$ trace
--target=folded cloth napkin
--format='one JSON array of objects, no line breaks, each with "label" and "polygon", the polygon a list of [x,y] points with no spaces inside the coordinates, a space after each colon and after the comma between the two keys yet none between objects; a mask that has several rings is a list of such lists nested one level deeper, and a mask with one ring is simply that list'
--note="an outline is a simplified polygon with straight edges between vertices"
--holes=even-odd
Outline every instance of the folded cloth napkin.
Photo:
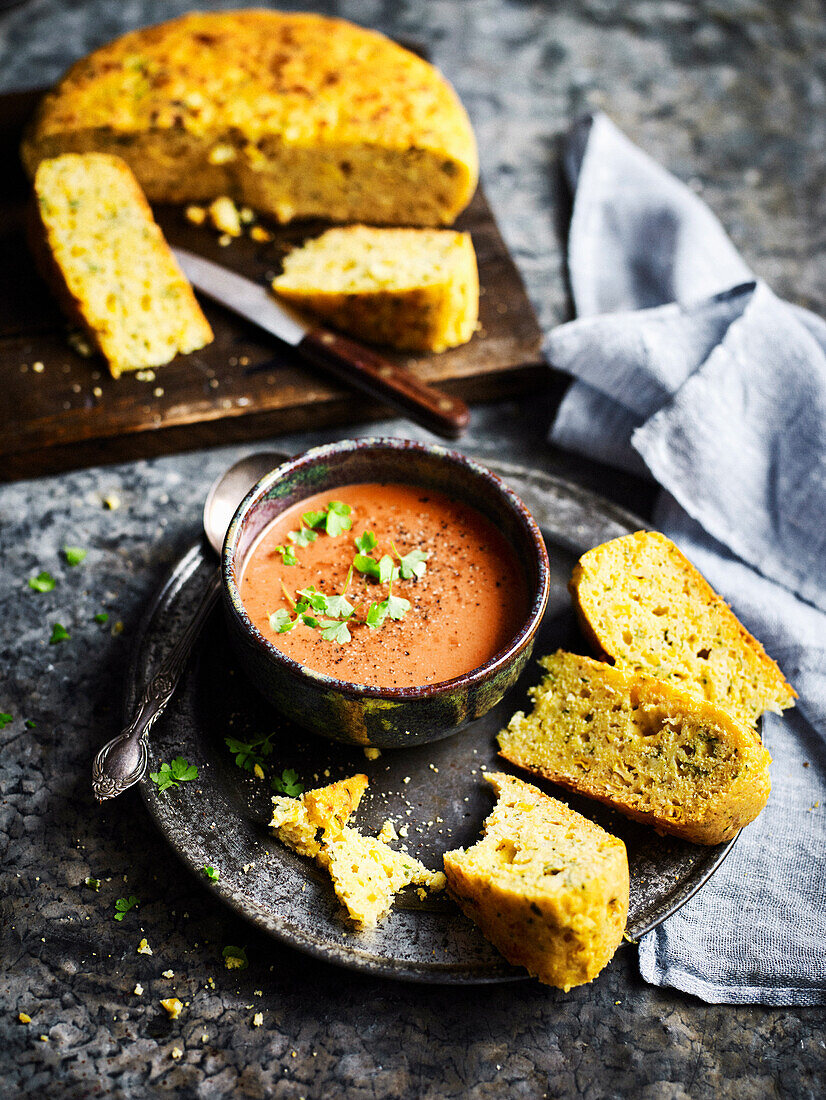
[{"label": "folded cloth napkin", "polygon": [[764,717],[763,737],[773,756],[771,797],[764,813],[744,831],[726,862],[703,890],[640,943],[640,973],[651,983],[673,986],[715,1003],[826,1004],[826,322],[813,314],[780,300],[749,271],[709,208],[694,194],[634,145],[601,113],[576,125],[566,144],[565,166],[574,197],[567,258],[577,319],[549,332],[544,349],[552,365],[575,376],[549,434],[555,444],[651,477],[663,487],[653,524],[675,540],[780,665],[800,695],[798,710]]}]

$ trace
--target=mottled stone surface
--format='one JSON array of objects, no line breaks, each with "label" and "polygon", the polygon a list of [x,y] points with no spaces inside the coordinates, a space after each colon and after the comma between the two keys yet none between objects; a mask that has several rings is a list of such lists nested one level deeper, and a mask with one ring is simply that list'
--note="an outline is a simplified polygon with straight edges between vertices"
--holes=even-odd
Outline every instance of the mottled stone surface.
[{"label": "mottled stone surface", "polygon": [[[738,1097],[821,1097],[826,1089],[823,1010],[715,1007],[640,982],[634,952],[625,947],[595,984],[564,996],[533,984],[465,990],[400,985],[329,969],[253,933],[184,874],[150,825],[136,795],[99,810],[90,797],[87,768],[94,749],[118,729],[122,677],[142,608],[169,565],[195,535],[208,482],[243,450],[232,448],[0,487],[0,710],[14,716],[0,733],[0,1095],[89,1096],[398,1097]],[[555,161],[556,140],[570,118],[587,107],[604,106],[635,140],[704,193],[753,267],[786,296],[824,310],[824,128],[826,28],[821,4],[761,0],[547,3],[441,0],[414,2],[311,4],[429,44],[466,101],[477,129],[488,190],[544,324],[567,316],[560,231],[566,213]],[[36,0],[0,16],[0,88],[33,86],[55,78],[70,60],[121,30],[187,9],[187,2]],[[649,491],[632,481],[551,451],[543,441],[554,397],[478,409],[467,444],[483,456],[538,463],[644,512]],[[242,973],[225,971],[220,955],[226,944],[246,944],[251,966]],[[59,548],[66,542],[90,548],[86,562],[72,570],[61,562]],[[35,594],[25,582],[43,568],[59,581],[52,593]],[[141,908],[114,923],[114,900],[134,892]],[[174,994],[186,1004],[180,1019],[170,1022],[158,1001]],[[57,646],[47,644],[53,622],[63,623],[73,636]],[[305,435],[277,442],[289,451],[318,440]],[[107,512],[100,501],[114,491],[122,506]],[[82,885],[89,875],[103,880],[98,894]],[[155,954],[135,952],[145,934]],[[92,621],[100,609],[111,614],[105,627]]]}]

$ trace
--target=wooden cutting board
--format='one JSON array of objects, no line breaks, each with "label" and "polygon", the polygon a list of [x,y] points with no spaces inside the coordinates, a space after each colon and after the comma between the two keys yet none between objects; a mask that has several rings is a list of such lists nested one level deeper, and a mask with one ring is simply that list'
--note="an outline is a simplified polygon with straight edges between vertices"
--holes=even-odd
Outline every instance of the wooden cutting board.
[{"label": "wooden cutting board", "polygon": [[[266,437],[282,432],[363,421],[394,414],[304,365],[291,349],[209,301],[203,305],[215,333],[215,342],[201,351],[175,360],[144,381],[131,374],[114,381],[100,357],[84,358],[69,346],[66,324],[34,268],[24,239],[23,214],[30,190],[17,154],[22,129],[41,93],[36,91],[0,95],[0,392],[0,481],[84,466]],[[537,385],[542,376],[539,327],[518,272],[507,251],[481,187],[455,227],[471,232],[478,258],[481,284],[480,329],[468,345],[437,355],[417,356],[387,353],[425,380],[472,401],[522,393]],[[277,272],[288,247],[322,230],[319,222],[272,227],[274,242],[260,245],[245,237],[221,248],[216,231],[187,223],[181,208],[158,206],[155,213],[169,240],[261,281]]]}]

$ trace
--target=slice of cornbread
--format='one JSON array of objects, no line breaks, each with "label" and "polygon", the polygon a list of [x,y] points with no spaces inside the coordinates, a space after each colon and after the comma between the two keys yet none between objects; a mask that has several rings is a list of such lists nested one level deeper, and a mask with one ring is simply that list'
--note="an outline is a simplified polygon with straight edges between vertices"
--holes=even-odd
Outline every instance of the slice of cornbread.
[{"label": "slice of cornbread", "polygon": [[321,852],[323,839],[339,834],[358,805],[368,785],[367,775],[358,774],[323,787],[306,792],[298,798],[279,796],[273,797],[273,816],[270,823],[281,841],[300,854],[312,858],[318,858]]},{"label": "slice of cornbread", "polygon": [[107,361],[115,378],[123,372],[167,364],[177,354],[196,350],[213,341],[212,331],[176,262],[129,167],[117,157],[93,153],[81,155],[69,154],[41,162],[36,173],[32,242],[37,262],[71,320],[81,324]]},{"label": "slice of cornbread", "polygon": [[487,774],[500,799],[483,826],[483,838],[469,849],[446,852],[444,862],[448,890],[462,909],[511,963],[526,967],[539,981],[566,990],[592,980],[613,956],[625,928],[629,902],[629,871],[625,844],[589,820],[525,782],[501,773]]},{"label": "slice of cornbread", "polygon": [[335,837],[325,840],[324,851],[328,860],[327,865],[337,896],[347,910],[349,916],[359,928],[373,928],[391,908],[396,894],[408,884],[426,886],[435,891],[443,888],[445,879],[441,873],[432,871],[405,852],[395,850],[379,839],[366,836],[346,825]]},{"label": "slice of cornbread", "polygon": [[588,658],[560,651],[540,662],[548,672],[542,683],[531,691],[535,710],[528,716],[518,711],[498,737],[501,755],[515,764],[567,788],[610,805],[630,817],[695,843],[714,845],[727,841],[761,812],[770,793],[769,754],[750,727],[736,721],[729,712],[661,681],[646,678]]},{"label": "slice of cornbread", "polygon": [[585,633],[596,647],[622,668],[638,670],[724,707],[742,722],[752,725],[765,710],[777,711],[794,705],[796,694],[773,661],[670,539],[656,532],[642,531],[607,542],[584,554],[572,574],[570,590]]},{"label": "slice of cornbread", "polygon": [[127,160],[152,202],[208,202],[223,194],[283,221],[308,217],[402,225],[450,225],[474,193],[478,172],[476,144],[468,117],[451,86],[432,65],[381,35],[343,20],[310,14],[253,9],[227,12],[197,12],[124,35],[76,63],[42,101],[20,151],[30,175],[42,159],[66,152],[115,152]]},{"label": "slice of cornbread", "polygon": [[275,292],[298,306],[311,310],[338,328],[371,342],[389,345],[399,349],[439,352],[471,340],[478,318],[479,285],[476,258],[470,234],[446,230],[384,229],[358,225],[329,230],[286,256],[282,273],[272,283]]}]

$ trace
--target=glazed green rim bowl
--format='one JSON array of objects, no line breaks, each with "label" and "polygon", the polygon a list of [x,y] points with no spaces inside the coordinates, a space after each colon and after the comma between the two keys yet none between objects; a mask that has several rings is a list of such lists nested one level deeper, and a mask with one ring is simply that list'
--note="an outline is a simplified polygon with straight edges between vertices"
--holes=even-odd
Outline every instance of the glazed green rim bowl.
[{"label": "glazed green rim bowl", "polygon": [[[222,555],[222,594],[231,647],[254,687],[287,719],[326,738],[357,745],[384,748],[409,747],[445,738],[490,710],[515,683],[528,661],[548,600],[550,585],[549,563],[542,533],[524,503],[490,470],[463,455],[440,446],[402,439],[377,437],[346,440],[315,448],[286,461],[259,480],[240,504],[228,528]],[[477,509],[493,523],[511,545],[523,570],[529,594],[529,609],[516,635],[483,665],[454,679],[420,686],[390,689],[349,682],[312,670],[281,652],[254,626],[240,598],[239,583],[249,553],[264,529],[289,507],[317,493],[365,482],[403,483],[441,492]]]}]

